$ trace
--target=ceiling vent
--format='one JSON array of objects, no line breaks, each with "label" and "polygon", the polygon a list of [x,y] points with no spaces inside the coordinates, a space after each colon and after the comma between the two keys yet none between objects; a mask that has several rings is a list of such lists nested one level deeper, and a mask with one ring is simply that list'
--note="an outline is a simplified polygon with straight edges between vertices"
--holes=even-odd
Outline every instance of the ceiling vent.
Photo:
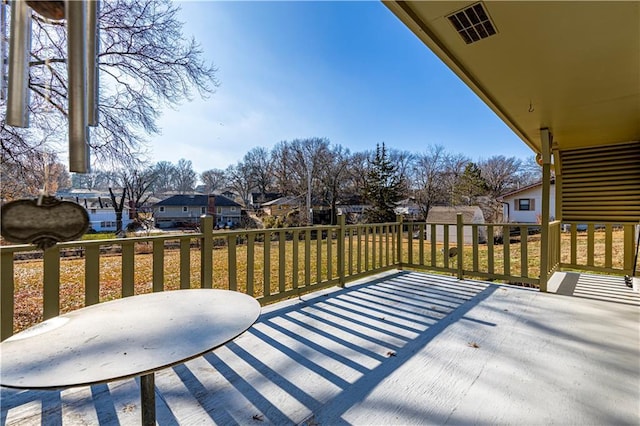
[{"label": "ceiling vent", "polygon": [[447,17],[467,45],[489,37],[497,33],[495,26],[491,20],[483,4],[479,2],[452,14]]}]

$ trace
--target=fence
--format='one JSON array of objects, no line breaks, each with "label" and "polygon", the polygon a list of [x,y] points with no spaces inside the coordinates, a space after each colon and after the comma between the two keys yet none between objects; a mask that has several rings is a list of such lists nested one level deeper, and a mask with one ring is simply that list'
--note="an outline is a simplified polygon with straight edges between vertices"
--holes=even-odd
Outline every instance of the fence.
[{"label": "fence", "polygon": [[[634,248],[633,225],[587,224],[583,233],[581,225],[569,224],[566,233],[561,233],[561,224],[557,221],[549,225],[549,248],[540,248],[540,226],[535,224],[464,224],[461,214],[455,224],[430,224],[398,221],[380,224],[346,225],[342,216],[337,225],[255,230],[214,231],[212,217],[202,217],[200,233],[140,237],[119,239],[64,242],[42,253],[30,245],[0,246],[0,340],[37,322],[83,306],[140,293],[189,288],[223,288],[244,292],[266,304],[329,286],[342,285],[349,281],[390,269],[408,268],[454,274],[459,278],[469,277],[535,286],[540,284],[540,255],[547,256],[548,274],[563,267],[627,274],[632,268]],[[561,253],[561,242],[570,244],[570,249]],[[621,231],[624,241],[620,249],[616,243]],[[465,244],[463,239],[470,235],[471,244]],[[598,257],[601,250],[604,254],[603,260]]]}]

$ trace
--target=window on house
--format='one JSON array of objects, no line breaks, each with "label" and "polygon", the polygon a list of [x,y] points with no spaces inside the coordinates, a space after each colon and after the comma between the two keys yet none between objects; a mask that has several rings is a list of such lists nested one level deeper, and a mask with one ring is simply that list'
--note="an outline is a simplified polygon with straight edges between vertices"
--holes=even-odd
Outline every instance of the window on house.
[{"label": "window on house", "polygon": [[534,199],[519,199],[517,200],[516,201],[516,210],[525,211],[533,211],[534,209]]},{"label": "window on house", "polygon": [[182,209],[183,212],[188,212],[188,208],[187,206],[183,206]]},{"label": "window on house", "polygon": [[231,208],[230,206],[230,211],[235,212],[236,210],[236,209],[233,205]]},{"label": "window on house", "polygon": [[217,214],[221,214],[222,213],[222,209],[221,207],[217,207],[216,210]]},{"label": "window on house", "polygon": [[165,208],[164,206],[160,206],[159,208],[159,212],[163,213],[165,212]]},{"label": "window on house", "polygon": [[201,214],[206,214],[206,207],[201,207]]}]

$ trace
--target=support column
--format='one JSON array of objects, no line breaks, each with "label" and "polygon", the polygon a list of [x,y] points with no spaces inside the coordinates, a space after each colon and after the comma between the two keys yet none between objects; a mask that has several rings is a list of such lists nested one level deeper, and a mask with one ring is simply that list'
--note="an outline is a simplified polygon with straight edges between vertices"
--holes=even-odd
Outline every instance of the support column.
[{"label": "support column", "polygon": [[547,288],[549,264],[549,254],[551,249],[549,236],[550,208],[550,188],[551,152],[552,136],[548,128],[541,129],[542,167],[542,207],[541,230],[540,259],[540,292],[547,292]]}]

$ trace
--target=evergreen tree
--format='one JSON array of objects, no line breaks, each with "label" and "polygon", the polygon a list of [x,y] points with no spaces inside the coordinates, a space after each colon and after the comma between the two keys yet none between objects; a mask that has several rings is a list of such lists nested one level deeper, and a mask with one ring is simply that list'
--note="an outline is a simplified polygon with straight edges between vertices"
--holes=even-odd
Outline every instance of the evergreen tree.
[{"label": "evergreen tree", "polygon": [[389,159],[384,142],[381,146],[377,144],[374,158],[371,160],[369,169],[367,173],[365,187],[365,196],[371,206],[365,213],[366,220],[370,223],[382,223],[395,221],[395,214],[394,210],[398,201],[402,200],[405,190],[405,184],[398,172],[398,167]]},{"label": "evergreen tree", "polygon": [[476,204],[477,197],[486,194],[488,189],[488,186],[484,178],[482,177],[481,170],[475,163],[469,162],[465,167],[463,174],[460,178],[457,186],[454,191],[454,205],[472,205]]}]

